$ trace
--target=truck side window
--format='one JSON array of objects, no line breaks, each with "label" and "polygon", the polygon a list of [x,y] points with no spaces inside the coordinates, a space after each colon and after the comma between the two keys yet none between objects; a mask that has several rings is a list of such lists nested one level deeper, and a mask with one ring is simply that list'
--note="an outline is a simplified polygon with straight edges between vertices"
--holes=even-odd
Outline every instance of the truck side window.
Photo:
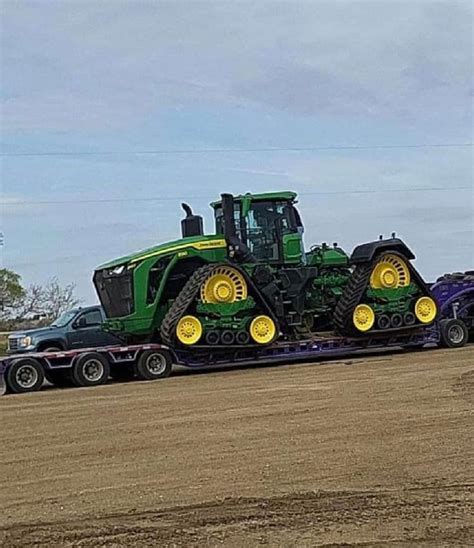
[{"label": "truck side window", "polygon": [[101,325],[103,320],[101,314],[99,310],[94,310],[85,313],[78,318],[78,321],[83,322],[84,322],[84,327],[90,327],[94,326]]}]

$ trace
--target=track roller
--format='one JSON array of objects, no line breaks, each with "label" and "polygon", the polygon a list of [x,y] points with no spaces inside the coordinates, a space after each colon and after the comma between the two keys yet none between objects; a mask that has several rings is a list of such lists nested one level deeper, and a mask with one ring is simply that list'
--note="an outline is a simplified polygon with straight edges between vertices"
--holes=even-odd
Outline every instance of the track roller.
[{"label": "track roller", "polygon": [[402,327],[403,323],[403,317],[402,315],[398,313],[394,313],[391,317],[390,322],[392,328],[398,328]]},{"label": "track roller", "polygon": [[200,321],[197,317],[190,315],[186,315],[181,318],[178,322],[176,328],[176,335],[179,342],[185,345],[193,345],[200,341],[203,331],[202,325]]},{"label": "track roller", "polygon": [[240,345],[247,345],[250,341],[250,336],[248,332],[243,330],[236,332],[236,343]]},{"label": "track roller", "polygon": [[221,340],[222,344],[227,345],[233,345],[235,342],[235,335],[233,331],[229,330],[223,330],[221,334]]},{"label": "track roller", "polygon": [[219,343],[220,339],[220,335],[219,331],[215,330],[211,330],[207,332],[205,336],[205,340],[206,344],[211,345],[216,345]]},{"label": "track roller", "polygon": [[353,314],[353,323],[356,329],[361,332],[365,332],[371,329],[375,322],[375,314],[373,310],[369,305],[365,304],[360,304],[355,307]]},{"label": "track roller", "polygon": [[415,315],[411,312],[406,312],[403,316],[403,321],[406,326],[411,326],[415,324],[416,323],[416,319]]},{"label": "track roller", "polygon": [[378,330],[379,329],[384,330],[389,328],[391,323],[390,321],[390,317],[386,314],[382,314],[378,316],[376,321]]},{"label": "track roller", "polygon": [[277,334],[276,326],[273,320],[268,316],[264,315],[260,315],[253,319],[250,325],[250,336],[256,343],[261,344],[268,344],[272,342],[275,338]]},{"label": "track roller", "polygon": [[416,317],[421,323],[426,324],[433,322],[436,317],[437,313],[437,306],[435,302],[432,298],[427,296],[423,296],[418,299],[415,304],[415,308],[414,312]]}]

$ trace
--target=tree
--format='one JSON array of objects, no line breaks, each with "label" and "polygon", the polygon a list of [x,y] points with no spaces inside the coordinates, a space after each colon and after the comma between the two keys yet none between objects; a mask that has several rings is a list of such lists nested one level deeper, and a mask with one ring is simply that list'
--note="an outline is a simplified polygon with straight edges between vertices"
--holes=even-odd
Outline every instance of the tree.
[{"label": "tree", "polygon": [[0,271],[0,319],[3,320],[8,319],[15,315],[16,311],[23,301],[26,294],[25,290],[21,284],[21,277],[16,273],[3,267]]},{"label": "tree", "polygon": [[54,319],[58,317],[66,311],[77,306],[82,301],[75,296],[75,284],[71,283],[65,286],[61,286],[57,278],[52,278],[46,285],[32,284],[27,290],[21,305],[18,311],[19,318],[26,318],[34,316],[41,316],[50,319]]},{"label": "tree", "polygon": [[21,276],[9,269],[0,269],[0,322],[3,328],[10,328],[19,322],[26,320],[32,320],[38,317],[50,320],[56,318],[66,311],[78,305],[81,301],[75,294],[75,284],[71,283],[63,287],[55,277],[51,279],[44,285],[32,284],[25,290],[21,283]]},{"label": "tree", "polygon": [[76,297],[75,292],[75,283],[70,283],[65,286],[61,286],[57,278],[53,278],[42,288],[43,302],[43,314],[49,318],[54,319],[63,313],[75,307],[81,303],[81,300]]}]

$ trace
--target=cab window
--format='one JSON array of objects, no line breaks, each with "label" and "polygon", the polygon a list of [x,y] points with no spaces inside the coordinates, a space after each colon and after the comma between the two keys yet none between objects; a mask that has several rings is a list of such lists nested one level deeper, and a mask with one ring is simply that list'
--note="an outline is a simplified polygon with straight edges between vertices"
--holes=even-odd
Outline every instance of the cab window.
[{"label": "cab window", "polygon": [[283,235],[297,232],[296,219],[293,206],[286,202],[273,202],[257,201],[252,203],[247,219],[247,245],[254,256],[258,261],[277,261],[281,260],[281,247]]},{"label": "cab window", "polygon": [[278,260],[279,256],[279,247],[276,220],[274,209],[274,204],[270,202],[253,202],[247,217],[247,245],[250,251],[257,260]]},{"label": "cab window", "polygon": [[79,317],[77,321],[80,325],[84,327],[88,327],[97,326],[102,324],[102,316],[99,310],[91,310],[93,311],[86,312]]}]

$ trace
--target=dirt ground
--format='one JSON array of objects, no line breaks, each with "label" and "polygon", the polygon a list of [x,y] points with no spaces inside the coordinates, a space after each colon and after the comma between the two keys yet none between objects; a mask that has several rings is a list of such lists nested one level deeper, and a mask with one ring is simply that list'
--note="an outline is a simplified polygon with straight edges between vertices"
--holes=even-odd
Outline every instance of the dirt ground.
[{"label": "dirt ground", "polygon": [[162,381],[113,384],[92,389],[47,389],[38,393],[0,398],[0,543],[5,546],[68,545],[252,546],[257,545],[281,546],[382,545],[472,545],[474,541],[474,416],[474,345],[460,350],[437,350],[374,356],[313,364],[232,369],[202,373],[183,373]]}]

